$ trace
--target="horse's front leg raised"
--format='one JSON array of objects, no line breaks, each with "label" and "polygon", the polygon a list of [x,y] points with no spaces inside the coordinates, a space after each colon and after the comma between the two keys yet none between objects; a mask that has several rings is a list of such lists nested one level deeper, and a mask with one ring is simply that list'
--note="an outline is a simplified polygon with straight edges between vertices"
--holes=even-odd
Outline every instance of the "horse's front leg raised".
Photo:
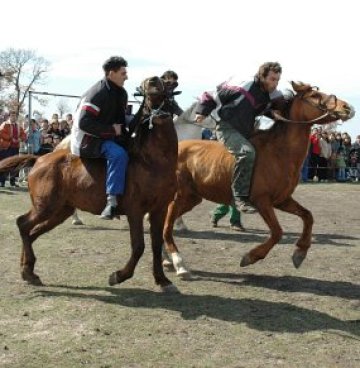
[{"label": "horse's front leg raised", "polygon": [[109,280],[109,284],[112,286],[116,284],[121,283],[133,276],[135,268],[144,251],[145,246],[144,239],[143,214],[132,214],[128,216],[128,221],[130,229],[131,253],[130,258],[124,268],[120,270],[114,272],[110,275]]},{"label": "horse's front leg raised", "polygon": [[264,259],[269,252],[275,244],[279,242],[282,236],[282,230],[278,221],[273,207],[269,199],[260,198],[262,199],[255,203],[260,215],[261,215],[266,223],[269,227],[270,231],[270,236],[265,242],[258,246],[253,249],[242,258],[240,265],[242,267],[247,266],[256,262],[261,259]]},{"label": "horse's front leg raised", "polygon": [[166,212],[166,206],[164,209],[151,212],[149,217],[150,225],[150,229],[151,241],[153,256],[153,273],[156,285],[159,285],[162,291],[168,293],[177,293],[179,292],[175,285],[173,285],[169,279],[165,276],[163,268],[162,259],[163,237],[163,230]]},{"label": "horse's front leg raised", "polygon": [[308,250],[311,245],[311,241],[313,221],[313,217],[311,212],[302,206],[290,196],[286,201],[276,207],[281,210],[298,216],[302,219],[303,223],[303,230],[301,236],[296,244],[296,248],[294,252],[292,257],[293,263],[296,268],[300,267],[303,261],[306,257]]}]

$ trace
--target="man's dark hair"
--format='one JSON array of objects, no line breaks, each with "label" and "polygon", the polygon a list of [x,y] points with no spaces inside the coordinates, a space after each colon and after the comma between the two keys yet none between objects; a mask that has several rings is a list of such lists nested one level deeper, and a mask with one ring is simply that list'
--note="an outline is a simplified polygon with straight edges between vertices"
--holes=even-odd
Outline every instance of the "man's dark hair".
[{"label": "man's dark hair", "polygon": [[178,80],[178,76],[177,73],[171,70],[166,70],[168,71],[165,71],[161,77],[161,79],[169,79],[169,78],[173,79],[177,81]]},{"label": "man's dark hair", "polygon": [[104,71],[106,76],[108,75],[110,71],[117,71],[122,67],[127,67],[128,65],[127,61],[122,57],[117,56],[113,56],[111,57],[105,61],[102,67]]},{"label": "man's dark hair", "polygon": [[260,66],[258,71],[256,75],[255,76],[256,79],[261,81],[265,78],[266,78],[270,71],[274,72],[275,73],[282,73],[282,69],[281,65],[277,62],[266,62]]}]

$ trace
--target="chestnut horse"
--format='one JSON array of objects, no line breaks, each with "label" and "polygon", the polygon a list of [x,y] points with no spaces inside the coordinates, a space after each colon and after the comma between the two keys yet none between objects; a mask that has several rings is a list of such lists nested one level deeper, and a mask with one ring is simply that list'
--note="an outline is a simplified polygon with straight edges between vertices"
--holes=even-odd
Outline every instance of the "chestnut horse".
[{"label": "chestnut horse", "polygon": [[[250,140],[256,149],[257,155],[253,176],[250,199],[270,229],[270,237],[263,243],[253,249],[242,258],[240,266],[246,266],[266,257],[271,248],[280,241],[283,232],[276,216],[274,208],[299,216],[303,222],[303,231],[298,241],[292,258],[294,266],[298,268],[305,258],[311,243],[313,217],[310,211],[306,209],[293,199],[292,195],[299,181],[301,166],[308,151],[310,130],[313,124],[326,124],[340,119],[345,120],[350,119],[354,114],[353,108],[345,102],[332,95],[328,95],[309,85],[291,82],[296,94],[289,100],[285,118],[279,115],[274,125],[268,130],[256,133]],[[179,276],[187,276],[189,272],[186,268],[173,239],[173,223],[177,217],[189,211],[201,202],[203,198],[217,203],[232,204],[232,195],[230,187],[234,163],[234,158],[221,143],[212,141],[189,140],[179,142],[178,163],[177,171],[178,189],[176,197],[169,206],[164,229],[164,238],[166,250],[171,256],[176,271]]]},{"label": "chestnut horse", "polygon": [[[171,114],[165,113],[168,100],[165,95],[163,83],[159,77],[148,78],[148,83],[143,83],[145,97],[132,125],[129,142],[129,164],[127,172],[125,194],[118,199],[118,214],[127,216],[130,230],[131,250],[130,258],[124,268],[112,273],[109,278],[109,285],[120,283],[132,277],[136,266],[144,251],[144,235],[143,218],[145,213],[150,212],[150,231],[153,256],[153,273],[156,284],[165,292],[177,292],[176,288],[166,277],[163,270],[161,256],[163,240],[162,232],[168,205],[176,193],[177,137]],[[38,158],[34,156],[16,156],[0,162],[0,171],[7,171],[25,167],[33,167],[28,176],[28,183],[32,206],[29,212],[18,217],[17,222],[22,240],[21,269],[21,277],[30,284],[41,285],[41,279],[33,272],[36,260],[32,243],[41,235],[51,230],[71,216],[76,208],[99,215],[106,204],[105,177],[105,159],[84,159],[70,154],[68,150],[58,150]],[[160,92],[155,94],[154,87]],[[145,89],[148,85],[150,93]]]},{"label": "chestnut horse", "polygon": [[[177,134],[179,142],[184,140],[195,139],[202,139],[202,130],[205,128],[212,130],[216,129],[215,128],[215,121],[210,115],[200,124],[195,123],[195,113],[197,102],[194,102],[190,107],[174,120],[175,127]],[[188,228],[180,215],[175,221],[174,226],[176,230],[180,230],[184,231],[189,229]]]}]

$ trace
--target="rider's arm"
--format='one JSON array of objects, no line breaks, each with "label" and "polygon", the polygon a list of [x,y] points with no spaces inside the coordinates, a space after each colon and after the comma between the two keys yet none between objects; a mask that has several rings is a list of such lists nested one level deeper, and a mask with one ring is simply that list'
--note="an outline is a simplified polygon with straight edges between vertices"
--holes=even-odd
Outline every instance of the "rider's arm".
[{"label": "rider's arm", "polygon": [[227,104],[232,102],[242,95],[245,96],[253,83],[253,81],[247,81],[239,83],[235,83],[232,81],[222,82],[219,86],[218,84],[216,91],[210,92],[204,92],[197,106],[196,110],[196,114],[201,115],[207,116],[217,107],[223,106]]},{"label": "rider's arm", "polygon": [[288,103],[288,101],[281,91],[277,90],[270,94],[270,96],[271,100],[269,108],[265,111],[264,115],[272,119],[276,119],[276,115],[284,115],[284,111],[286,110]]},{"label": "rider's arm", "polygon": [[91,94],[85,97],[85,99],[79,107],[81,109],[79,117],[79,126],[82,130],[91,135],[105,139],[109,139],[114,137],[119,134],[120,125],[117,131],[115,125],[106,124],[102,121],[103,111],[105,107],[106,103],[106,96],[101,90],[93,94]]}]

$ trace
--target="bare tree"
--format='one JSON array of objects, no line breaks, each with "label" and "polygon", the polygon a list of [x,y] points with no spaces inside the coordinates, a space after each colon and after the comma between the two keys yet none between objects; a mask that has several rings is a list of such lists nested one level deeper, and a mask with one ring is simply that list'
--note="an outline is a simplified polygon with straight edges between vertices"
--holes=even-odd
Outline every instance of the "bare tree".
[{"label": "bare tree", "polygon": [[42,57],[37,56],[34,50],[8,48],[0,53],[0,69],[3,75],[3,89],[0,97],[8,107],[16,108],[19,112],[23,110],[24,106],[24,101],[27,96],[29,91],[33,90],[36,85],[44,84],[46,78],[46,74],[49,70],[50,62]]},{"label": "bare tree", "polygon": [[70,110],[68,103],[63,99],[60,99],[57,104],[57,109],[59,113],[60,117],[64,117],[62,116],[66,113],[65,112]]}]

